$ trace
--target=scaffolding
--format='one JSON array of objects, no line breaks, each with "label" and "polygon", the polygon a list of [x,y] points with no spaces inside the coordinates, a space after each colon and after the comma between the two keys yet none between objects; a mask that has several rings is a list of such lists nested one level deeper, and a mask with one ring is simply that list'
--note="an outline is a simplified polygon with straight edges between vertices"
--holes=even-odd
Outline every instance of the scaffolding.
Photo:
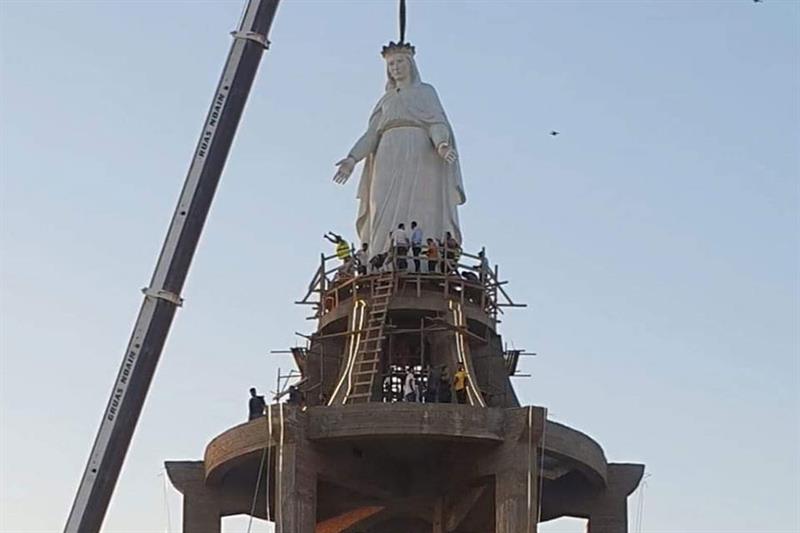
[{"label": "scaffolding", "polygon": [[[465,253],[460,248],[455,250],[442,246],[441,257],[429,258],[423,255],[387,255],[381,267],[363,266],[360,274],[354,265],[340,259],[334,254],[329,256],[320,253],[320,263],[309,284],[305,295],[295,304],[312,306],[314,313],[307,319],[316,320],[337,309],[343,304],[351,304],[354,297],[368,296],[373,293],[375,284],[384,282],[387,273],[392,273],[391,296],[421,296],[439,292],[446,299],[454,299],[462,304],[477,306],[487,314],[494,326],[506,307],[526,307],[526,304],[514,302],[503,287],[509,282],[500,280],[498,265],[490,266],[485,259],[485,249],[477,254]],[[466,259],[475,260],[476,264],[465,264]]]}]

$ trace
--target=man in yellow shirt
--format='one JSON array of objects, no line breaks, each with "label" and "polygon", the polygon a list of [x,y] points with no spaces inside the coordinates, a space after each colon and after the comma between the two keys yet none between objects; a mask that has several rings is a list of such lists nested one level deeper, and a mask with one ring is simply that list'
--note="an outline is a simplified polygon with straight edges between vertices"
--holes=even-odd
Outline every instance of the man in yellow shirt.
[{"label": "man in yellow shirt", "polygon": [[467,383],[468,377],[466,372],[465,372],[463,364],[459,364],[457,372],[454,375],[453,385],[456,393],[457,402],[460,404],[467,404]]},{"label": "man in yellow shirt", "polygon": [[350,245],[342,236],[333,232],[329,232],[322,237],[335,245],[335,255],[344,263],[351,257],[351,249]]}]

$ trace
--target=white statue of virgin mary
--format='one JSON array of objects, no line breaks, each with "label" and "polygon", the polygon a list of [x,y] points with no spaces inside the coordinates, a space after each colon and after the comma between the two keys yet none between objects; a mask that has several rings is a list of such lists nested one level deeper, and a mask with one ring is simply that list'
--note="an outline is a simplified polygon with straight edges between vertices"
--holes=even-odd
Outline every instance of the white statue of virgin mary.
[{"label": "white statue of virgin mary", "polygon": [[371,254],[389,250],[389,234],[402,223],[409,229],[412,221],[417,222],[425,237],[441,241],[448,231],[462,243],[457,207],[466,201],[453,132],[434,88],[421,81],[414,59],[414,47],[406,43],[390,43],[382,51],[387,67],[386,92],[376,105],[370,117],[367,130],[355,144],[346,158],[337,163],[339,168],[334,178],[335,183],[344,184],[350,176],[357,162],[365,160],[357,194],[359,205],[356,227],[360,241],[368,243]]}]

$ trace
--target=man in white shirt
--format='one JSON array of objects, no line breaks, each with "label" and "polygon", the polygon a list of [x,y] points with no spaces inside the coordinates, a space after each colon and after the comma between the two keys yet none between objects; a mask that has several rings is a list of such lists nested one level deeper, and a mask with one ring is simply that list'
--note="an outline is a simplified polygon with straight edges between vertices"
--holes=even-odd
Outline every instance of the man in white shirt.
[{"label": "man in white shirt", "polygon": [[359,275],[366,275],[369,262],[368,251],[368,243],[364,242],[359,250],[355,254],[355,258],[357,262],[357,271]]},{"label": "man in white shirt", "polygon": [[392,234],[392,238],[396,260],[396,266],[398,271],[404,271],[407,267],[407,263],[406,259],[408,251],[409,241],[408,236],[406,232],[404,223],[400,223],[397,228]]},{"label": "man in white shirt", "polygon": [[403,390],[404,394],[404,398],[406,402],[417,402],[417,391],[416,380],[411,367],[409,367],[406,374]]}]

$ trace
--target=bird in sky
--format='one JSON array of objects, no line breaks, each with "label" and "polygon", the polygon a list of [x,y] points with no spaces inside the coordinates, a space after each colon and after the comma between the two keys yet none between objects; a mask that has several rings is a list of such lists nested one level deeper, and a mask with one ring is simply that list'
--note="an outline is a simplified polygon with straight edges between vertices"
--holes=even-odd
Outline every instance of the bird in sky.
[{"label": "bird in sky", "polygon": [[549,134],[552,136],[556,136],[560,134],[561,133],[555,130],[551,130]]}]

